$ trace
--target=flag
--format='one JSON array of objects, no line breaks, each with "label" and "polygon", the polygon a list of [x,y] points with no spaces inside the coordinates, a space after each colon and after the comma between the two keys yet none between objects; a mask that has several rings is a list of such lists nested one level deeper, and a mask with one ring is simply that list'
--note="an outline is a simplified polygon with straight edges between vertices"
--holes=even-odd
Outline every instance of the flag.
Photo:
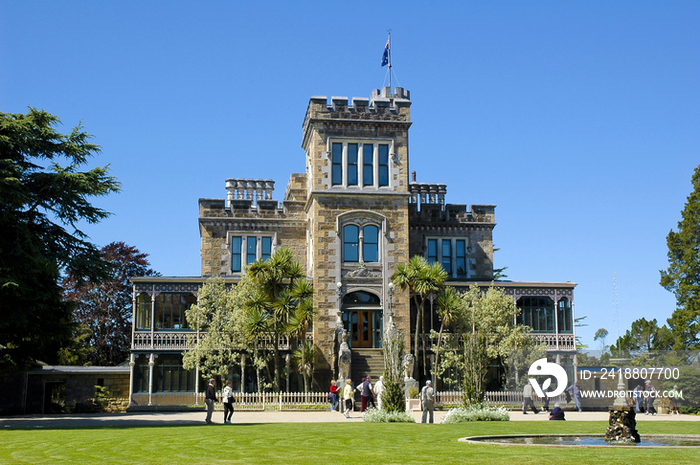
[{"label": "flag", "polygon": [[387,65],[389,62],[390,41],[390,38],[388,38],[383,55],[382,59],[381,64],[382,67]]}]

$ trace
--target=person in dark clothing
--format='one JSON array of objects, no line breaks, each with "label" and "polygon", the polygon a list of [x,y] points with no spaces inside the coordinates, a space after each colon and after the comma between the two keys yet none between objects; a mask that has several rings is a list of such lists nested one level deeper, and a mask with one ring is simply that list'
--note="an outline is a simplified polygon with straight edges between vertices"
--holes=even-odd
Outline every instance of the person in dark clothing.
[{"label": "person in dark clothing", "polygon": [[212,421],[212,416],[214,408],[214,404],[216,401],[215,379],[210,379],[209,384],[206,389],[205,402],[207,410],[206,423],[211,425]]},{"label": "person in dark clothing", "polygon": [[549,415],[549,420],[565,420],[565,416],[564,411],[560,408],[560,404],[557,402],[554,407],[551,411]]}]

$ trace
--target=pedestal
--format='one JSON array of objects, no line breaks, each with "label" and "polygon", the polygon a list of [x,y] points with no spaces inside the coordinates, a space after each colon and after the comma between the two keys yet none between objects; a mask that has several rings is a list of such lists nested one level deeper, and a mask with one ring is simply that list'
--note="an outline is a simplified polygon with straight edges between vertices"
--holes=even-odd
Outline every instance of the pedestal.
[{"label": "pedestal", "polygon": [[636,429],[636,414],[633,407],[613,407],[609,408],[609,425],[605,433],[605,442],[638,443],[641,441],[639,434]]}]

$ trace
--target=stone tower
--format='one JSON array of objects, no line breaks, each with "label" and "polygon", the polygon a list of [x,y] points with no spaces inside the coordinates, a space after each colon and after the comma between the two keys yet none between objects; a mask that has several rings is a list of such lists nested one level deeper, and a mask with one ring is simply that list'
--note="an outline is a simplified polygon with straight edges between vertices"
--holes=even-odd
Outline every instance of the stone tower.
[{"label": "stone tower", "polygon": [[[348,331],[347,339],[353,350],[353,367],[351,376],[355,380],[371,370],[373,375],[381,369],[376,365],[376,357],[381,354],[383,326],[390,303],[388,283],[398,264],[409,260],[409,199],[408,132],[410,125],[410,93],[398,86],[393,93],[386,87],[372,93],[371,98],[353,98],[350,105],[347,97],[332,97],[329,104],[326,97],[311,97],[304,121],[302,147],[306,154],[307,273],[311,276],[316,294],[315,303],[318,311],[314,324],[314,340],[321,353],[316,365],[316,378],[321,384],[336,375],[337,352],[343,327]],[[395,292],[391,299],[397,327],[409,335],[410,323],[408,299],[405,293]],[[375,359],[373,368],[370,358]]]}]

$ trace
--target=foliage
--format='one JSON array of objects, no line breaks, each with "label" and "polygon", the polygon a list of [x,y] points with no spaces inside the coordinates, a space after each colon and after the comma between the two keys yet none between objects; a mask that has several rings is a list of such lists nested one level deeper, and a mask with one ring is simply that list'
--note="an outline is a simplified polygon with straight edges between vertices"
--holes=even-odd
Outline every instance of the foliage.
[{"label": "foliage", "polygon": [[605,328],[600,328],[595,332],[594,337],[594,341],[600,341],[601,345],[601,351],[604,353],[608,350],[609,346],[605,344],[605,341],[609,333]]},{"label": "foliage", "polygon": [[30,108],[26,115],[0,113],[0,240],[0,346],[4,346],[0,355],[5,361],[21,366],[36,358],[55,364],[59,349],[69,344],[72,337],[71,312],[74,304],[63,300],[59,279],[62,271],[69,273],[79,282],[85,279],[98,280],[108,274],[109,266],[79,226],[98,223],[110,214],[88,202],[91,197],[102,196],[119,190],[119,183],[108,174],[108,167],[98,167],[85,171],[79,171],[89,158],[100,152],[100,147],[88,142],[92,137],[80,125],[64,136],[53,128],[60,122],[58,118],[44,111]]},{"label": "foliage", "polygon": [[670,329],[675,340],[674,349],[689,349],[700,348],[700,193],[700,164],[695,170],[692,177],[693,191],[688,197],[684,208],[681,213],[682,217],[678,224],[678,232],[671,230],[667,236],[669,268],[660,271],[661,277],[660,284],[667,290],[674,293],[676,300],[676,308],[668,322]]},{"label": "foliage", "polygon": [[663,350],[670,350],[673,345],[673,341],[672,336],[669,330],[665,325],[659,328],[656,319],[649,321],[644,318],[641,318],[632,322],[631,327],[624,335],[619,337],[616,342],[611,348],[612,351],[627,351],[631,357],[635,357],[645,352]]},{"label": "foliage", "polygon": [[412,387],[407,390],[407,395],[409,399],[417,399],[419,396],[420,392],[418,388],[416,387]]},{"label": "foliage", "polygon": [[383,384],[384,386],[384,393],[382,397],[382,409],[391,412],[401,412],[405,411],[405,404],[403,359],[405,352],[405,343],[403,335],[393,325],[386,331],[383,346],[383,351],[385,367]]},{"label": "foliage", "polygon": [[[107,277],[101,280],[81,283],[69,272],[61,283],[65,291],[65,299],[74,303],[73,318],[81,327],[89,329],[89,336],[81,340],[85,345],[86,358],[84,362],[94,365],[110,366],[117,365],[127,360],[130,349],[132,314],[132,296],[133,290],[129,278],[137,276],[160,276],[157,272],[149,268],[148,255],[122,242],[113,242],[101,249],[102,258],[112,266]],[[78,332],[76,337],[80,338],[83,333]]]},{"label": "foliage", "polygon": [[404,411],[393,411],[381,410],[370,408],[363,414],[363,419],[365,422],[376,423],[414,423],[416,422],[414,418]]},{"label": "foliage", "polygon": [[214,277],[206,281],[200,290],[197,304],[190,307],[185,314],[190,327],[197,332],[192,336],[194,343],[190,349],[183,352],[183,365],[185,369],[193,369],[198,366],[202,375],[206,378],[217,376],[224,378],[228,376],[232,366],[239,365],[241,352],[250,346],[244,330],[245,309],[243,303],[253,291],[249,281],[243,280],[238,285],[227,288],[223,279]]},{"label": "foliage", "polygon": [[[437,387],[437,372],[435,367],[439,365],[440,359],[440,351],[442,343],[444,330],[454,322],[458,321],[460,317],[462,317],[465,310],[465,305],[454,288],[448,286],[441,292],[436,301],[437,312],[441,322],[440,329],[437,335],[437,341],[435,353],[435,360],[432,372],[433,376],[433,385]],[[434,331],[431,329],[431,338],[434,338]]]},{"label": "foliage", "polygon": [[[255,316],[255,321],[265,322],[264,329],[273,339],[273,389],[278,392],[281,388],[280,337],[286,334],[300,335],[303,343],[307,330],[313,322],[313,286],[305,279],[301,263],[294,259],[293,252],[287,246],[275,250],[268,260],[258,260],[248,268],[246,276],[251,280],[255,291],[246,302],[246,309]],[[256,327],[255,335],[261,336],[263,327]],[[305,385],[307,389],[309,376],[305,376]]]},{"label": "foliage", "polygon": [[[448,275],[439,262],[429,263],[425,257],[418,255],[411,258],[407,264],[398,264],[392,279],[394,284],[403,290],[407,288],[417,310],[414,340],[414,354],[417,371],[418,365],[419,335],[425,336],[423,325],[425,317],[425,305],[430,296],[437,296],[443,288]],[[423,369],[425,375],[427,370],[424,350],[423,355]],[[422,346],[425,347],[425,339]]]},{"label": "foliage", "polygon": [[[484,292],[476,285],[472,285],[468,291],[460,296],[463,302],[463,307],[451,325],[456,337],[447,338],[445,354],[436,368],[436,373],[442,376],[450,372],[459,374],[461,387],[464,393],[464,401],[466,405],[483,400],[485,392],[485,383],[489,365],[493,363],[501,363],[504,368],[510,366],[519,371],[530,359],[543,353],[543,348],[529,335],[530,327],[514,324],[518,311],[512,298],[506,295],[502,289],[490,287]],[[447,378],[448,383],[455,381]]]},{"label": "foliage", "polygon": [[80,324],[73,327],[74,336],[68,344],[58,350],[57,359],[59,365],[84,365],[88,363],[89,358],[94,352],[94,348],[88,344],[93,332],[84,324]]},{"label": "foliage", "polygon": [[502,406],[497,407],[488,405],[484,403],[474,403],[463,407],[450,409],[441,422],[444,424],[471,422],[476,421],[510,421],[510,416],[509,410]]},{"label": "foliage", "polygon": [[309,380],[310,380],[314,370],[314,361],[316,354],[316,349],[312,341],[306,340],[293,352],[292,362],[295,370],[303,376],[305,392],[309,392]]}]

